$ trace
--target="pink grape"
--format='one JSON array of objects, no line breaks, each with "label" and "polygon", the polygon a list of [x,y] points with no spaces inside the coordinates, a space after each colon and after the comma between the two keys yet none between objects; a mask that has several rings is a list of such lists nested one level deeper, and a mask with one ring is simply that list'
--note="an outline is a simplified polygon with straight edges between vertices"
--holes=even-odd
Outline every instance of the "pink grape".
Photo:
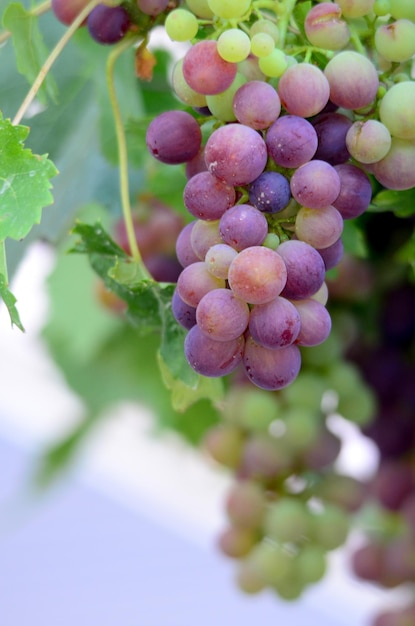
[{"label": "pink grape", "polygon": [[229,284],[236,296],[245,301],[252,304],[263,304],[272,300],[280,294],[285,285],[287,278],[287,270],[284,262],[281,256],[276,252],[268,248],[261,246],[254,246],[242,250],[232,262],[229,268],[228,278]]},{"label": "pink grape", "polygon": [[219,231],[223,241],[227,244],[233,247],[238,251],[253,246],[260,246],[264,241],[268,233],[268,224],[266,218],[263,213],[251,205],[245,204],[238,204],[227,210],[222,216],[219,223]]},{"label": "pink grape", "polygon": [[256,305],[252,308],[249,320],[249,331],[254,340],[259,344],[265,347],[273,349],[280,348],[290,345],[296,340],[300,331],[300,316],[296,308],[290,301],[283,297],[278,296],[274,300],[262,305]]},{"label": "pink grape", "polygon": [[343,219],[339,211],[331,206],[319,209],[313,209],[302,207],[297,214],[295,225],[295,231],[297,238],[303,241],[318,249],[325,248],[332,245],[338,240],[342,233],[344,224]]},{"label": "pink grape", "polygon": [[225,287],[225,281],[215,277],[209,273],[204,262],[200,261],[184,268],[179,277],[177,283],[177,291],[182,300],[189,305],[196,308],[203,296],[210,291],[214,289]]},{"label": "pink grape", "polygon": [[324,74],[328,80],[330,89],[330,100],[340,107],[354,110],[363,108],[371,104],[375,99],[379,85],[379,80],[377,70],[375,66],[366,56],[351,50],[346,50],[338,53],[329,61],[324,70]]},{"label": "pink grape", "polygon": [[184,349],[186,358],[192,368],[198,373],[204,376],[211,377],[219,377],[227,375],[234,371],[242,361],[245,341],[243,335],[237,338],[229,341],[216,341],[204,334],[197,324],[191,328],[186,336],[184,344]]},{"label": "pink grape", "polygon": [[278,84],[278,93],[282,104],[288,113],[306,118],[320,113],[326,105],[329,99],[330,91],[329,83],[323,71],[316,66],[308,63],[299,63],[288,68],[281,77]]},{"label": "pink grape", "polygon": [[213,95],[221,93],[230,87],[235,78],[237,71],[237,64],[225,61],[219,54],[217,50],[217,42],[210,40],[204,40],[197,43],[188,50],[184,57],[182,69],[184,78],[187,83],[195,92],[205,95]]},{"label": "pink grape", "polygon": [[331,317],[326,307],[312,298],[293,302],[300,316],[300,330],[295,343],[304,346],[315,346],[324,342],[330,334],[331,328]]},{"label": "pink grape", "polygon": [[239,122],[255,129],[260,130],[268,128],[279,116],[281,109],[281,103],[277,91],[269,84],[260,80],[254,80],[246,83],[239,88],[234,97],[233,102],[233,109],[236,117]]},{"label": "pink grape", "polygon": [[270,156],[277,165],[288,168],[295,168],[300,166],[309,161],[315,155],[318,145],[318,141],[317,134],[311,123],[300,116],[292,115],[284,115],[276,120],[268,130],[266,136],[266,145]]},{"label": "pink grape", "polygon": [[249,317],[249,308],[247,303],[237,298],[230,289],[222,288],[209,291],[200,301],[196,310],[196,320],[201,331],[208,336],[217,341],[227,341],[236,339],[245,332],[248,325]]},{"label": "pink grape", "polygon": [[340,179],[335,169],[327,162],[315,159],[299,167],[294,173],[290,182],[291,193],[298,203],[309,208],[319,209],[331,205],[336,199],[340,191]]},{"label": "pink grape", "polygon": [[323,260],[318,252],[310,245],[303,241],[293,239],[283,242],[278,246],[277,251],[283,259],[287,270],[287,280],[282,293],[283,296],[290,299],[302,299],[307,298],[316,293],[323,283],[325,278],[325,270]]}]

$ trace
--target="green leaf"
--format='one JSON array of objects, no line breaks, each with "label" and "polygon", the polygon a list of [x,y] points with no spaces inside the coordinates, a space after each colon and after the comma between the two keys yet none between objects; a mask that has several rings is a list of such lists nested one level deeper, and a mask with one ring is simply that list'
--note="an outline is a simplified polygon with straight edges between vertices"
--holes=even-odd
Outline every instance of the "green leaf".
[{"label": "green leaf", "polygon": [[0,240],[4,240],[8,237],[17,240],[24,238],[35,224],[40,222],[42,209],[53,202],[53,198],[50,192],[51,184],[49,179],[56,175],[57,171],[53,163],[44,156],[35,155],[28,149],[24,147],[24,142],[30,130],[24,126],[13,126],[10,120],[6,120],[0,115]]},{"label": "green leaf", "polygon": [[[26,77],[30,85],[34,82],[40,71],[44,62],[48,55],[48,51],[44,43],[43,38],[38,28],[38,18],[29,12],[19,3],[10,3],[3,16],[3,24],[4,28],[11,32],[15,55],[18,71]],[[39,100],[45,105],[49,98],[56,103],[57,97],[57,85],[49,72],[43,82],[38,93]]]},{"label": "green leaf", "polygon": [[354,256],[364,258],[368,256],[368,250],[363,230],[359,226],[357,222],[353,220],[345,220],[342,236],[345,251]]},{"label": "green leaf", "polygon": [[16,298],[8,288],[7,282],[5,276],[0,272],[0,296],[7,308],[9,313],[12,325],[16,325],[20,330],[24,332],[24,328],[21,322],[16,306]]},{"label": "green leaf", "polygon": [[412,189],[398,191],[392,190],[383,190],[377,193],[373,199],[371,205],[371,211],[378,212],[392,211],[399,217],[407,217],[413,215],[415,212],[415,188],[410,188]]},{"label": "green leaf", "polygon": [[408,264],[411,268],[412,272],[412,279],[415,279],[415,229],[414,229],[411,236],[407,242],[399,249],[396,255],[396,260],[399,262]]}]

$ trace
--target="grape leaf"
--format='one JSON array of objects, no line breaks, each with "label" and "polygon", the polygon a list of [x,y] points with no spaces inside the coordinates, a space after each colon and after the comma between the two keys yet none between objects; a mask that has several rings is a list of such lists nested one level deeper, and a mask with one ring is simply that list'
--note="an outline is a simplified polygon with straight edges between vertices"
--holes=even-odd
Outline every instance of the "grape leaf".
[{"label": "grape leaf", "polygon": [[0,273],[0,296],[7,308],[9,313],[12,325],[17,326],[20,330],[24,332],[24,328],[21,322],[16,306],[16,299],[15,297],[8,288],[6,279],[3,273]]},{"label": "grape leaf", "polygon": [[0,240],[4,240],[8,237],[17,240],[24,238],[35,224],[40,222],[42,209],[53,202],[53,198],[49,190],[51,186],[49,179],[57,174],[54,164],[44,156],[39,156],[32,153],[30,149],[24,148],[24,142],[30,130],[24,126],[13,126],[10,120],[5,119],[0,115]]},{"label": "grape leaf", "polygon": [[[34,82],[41,69],[44,62],[48,55],[48,51],[44,43],[43,38],[38,27],[38,18],[29,12],[19,3],[10,3],[3,16],[3,25],[12,35],[12,39],[15,52],[15,57],[18,71],[27,78],[30,85]],[[49,72],[45,78],[38,92],[38,98],[42,104],[46,104],[49,98],[56,103],[57,95],[57,86],[52,76]]]},{"label": "grape leaf", "polygon": [[372,211],[376,212],[387,211],[392,211],[399,217],[407,217],[413,215],[415,212],[415,188],[411,188],[411,189],[398,191],[387,189],[382,190],[377,193],[373,199],[370,207]]}]

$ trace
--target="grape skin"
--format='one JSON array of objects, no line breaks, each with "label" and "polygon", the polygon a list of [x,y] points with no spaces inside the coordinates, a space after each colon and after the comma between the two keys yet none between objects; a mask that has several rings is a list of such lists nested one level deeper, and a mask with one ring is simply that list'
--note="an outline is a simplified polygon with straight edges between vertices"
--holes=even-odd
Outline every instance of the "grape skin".
[{"label": "grape skin", "polygon": [[233,99],[233,110],[238,121],[243,124],[258,130],[266,129],[279,117],[281,110],[281,103],[277,91],[269,84],[259,80],[255,80],[244,83],[237,91]]},{"label": "grape skin", "polygon": [[316,300],[310,298],[299,301],[292,301],[299,314],[300,318],[300,330],[296,340],[296,344],[304,346],[315,346],[324,342],[330,334],[331,328],[331,317],[326,307]]},{"label": "grape skin", "polygon": [[409,189],[415,186],[415,169],[413,165],[415,160],[415,140],[410,141],[393,137],[392,139],[391,148],[385,157],[373,165],[373,173],[378,181],[388,189],[399,190]]},{"label": "grape skin", "polygon": [[51,4],[51,8],[56,18],[62,23],[66,25],[70,25],[84,8],[86,7],[90,0],[52,0]]},{"label": "grape skin", "polygon": [[325,273],[324,262],[319,253],[311,246],[305,242],[297,240],[290,240],[280,244],[277,250],[283,259],[287,270],[287,280],[282,293],[283,296],[290,299],[303,299],[311,296],[318,291],[324,281]]},{"label": "grape skin", "polygon": [[178,293],[182,300],[189,305],[196,308],[203,296],[211,290],[214,289],[225,287],[225,281],[217,278],[209,273],[204,262],[200,261],[185,267],[178,278],[177,285]]},{"label": "grape skin", "polygon": [[304,25],[306,36],[312,45],[329,50],[340,50],[346,46],[350,38],[350,32],[347,23],[341,19],[341,9],[337,3],[325,2],[312,7],[307,14]]},{"label": "grape skin", "polygon": [[213,95],[221,93],[230,86],[235,78],[237,70],[237,64],[225,61],[217,52],[217,44],[215,41],[205,40],[197,43],[188,50],[184,58],[182,67],[184,79],[192,89],[198,93],[205,95]]},{"label": "grape skin", "polygon": [[228,278],[229,284],[235,295],[250,304],[263,304],[272,300],[280,294],[285,285],[287,278],[287,272],[285,264],[281,256],[276,252],[268,248],[260,246],[252,246],[241,251],[238,255],[232,262],[229,268]]},{"label": "grape skin", "polygon": [[271,157],[277,165],[288,168],[297,168],[310,160],[314,155],[318,146],[318,142],[317,133],[310,122],[299,116],[290,115],[286,115],[277,119],[268,130],[265,139],[268,152]]},{"label": "grape skin", "polygon": [[332,205],[319,209],[310,209],[307,207],[302,207],[297,214],[295,225],[295,231],[297,238],[303,241],[318,249],[326,248],[334,244],[342,234],[344,222],[340,212],[333,206]]},{"label": "grape skin", "polygon": [[233,247],[238,251],[254,246],[259,246],[263,243],[268,232],[268,224],[264,215],[257,209],[251,205],[243,204],[238,204],[226,211],[221,218],[219,224],[219,231],[223,242]]},{"label": "grape skin", "polygon": [[273,349],[280,348],[290,345],[296,340],[300,331],[300,316],[295,306],[285,298],[278,296],[274,301],[261,305],[256,305],[252,308],[249,320],[249,331],[254,340],[259,344],[265,347]]},{"label": "grape skin", "polygon": [[177,164],[186,162],[195,157],[200,150],[202,138],[200,127],[196,121],[189,113],[178,110],[173,110],[162,113],[152,120],[147,129],[146,136],[146,142],[148,149],[155,159],[167,164]]},{"label": "grape skin", "polygon": [[379,80],[376,68],[372,62],[362,54],[349,50],[339,52],[329,61],[324,70],[324,73],[329,82],[330,94],[330,100],[337,105],[346,109],[356,110],[370,105],[375,99],[379,85]]},{"label": "grape skin", "polygon": [[301,354],[298,347],[294,344],[288,346],[277,350],[266,348],[257,344],[250,335],[246,340],[245,349],[243,359],[244,366],[247,376],[254,384],[263,389],[272,390],[278,390],[283,388],[290,384],[297,376],[300,370],[301,362]]},{"label": "grape skin", "polygon": [[224,288],[220,288],[209,291],[200,301],[196,310],[196,320],[201,331],[208,336],[217,341],[227,341],[236,339],[245,332],[248,325],[249,317],[250,313],[248,305],[243,301],[235,297],[231,290]]},{"label": "grape skin", "polygon": [[204,376],[211,377],[221,377],[229,374],[236,369],[242,361],[245,340],[242,335],[236,339],[228,341],[215,341],[202,332],[196,323],[189,331],[186,336],[184,344],[184,350],[186,358],[191,367],[198,373]]},{"label": "grape skin", "polygon": [[301,166],[294,172],[290,182],[291,193],[298,203],[311,209],[318,209],[326,207],[332,204],[336,199],[340,191],[340,179],[334,167],[324,161],[315,159]]},{"label": "grape skin", "polygon": [[99,43],[108,45],[117,43],[125,36],[130,26],[130,19],[128,13],[123,7],[119,6],[112,7],[100,4],[95,7],[88,16],[86,23],[89,33],[93,39]]},{"label": "grape skin", "polygon": [[216,220],[220,218],[228,208],[234,205],[236,199],[235,188],[223,182],[206,171],[197,174],[188,181],[184,189],[183,196],[184,203],[188,211],[195,217],[206,220]]},{"label": "grape skin", "polygon": [[[278,93],[282,104],[288,113],[299,116],[304,118],[313,116],[321,112],[328,102],[330,93],[330,88],[328,80],[322,70],[312,64],[306,63],[299,63],[288,68],[281,77],[278,84]],[[301,98],[298,97],[301,92]]]}]

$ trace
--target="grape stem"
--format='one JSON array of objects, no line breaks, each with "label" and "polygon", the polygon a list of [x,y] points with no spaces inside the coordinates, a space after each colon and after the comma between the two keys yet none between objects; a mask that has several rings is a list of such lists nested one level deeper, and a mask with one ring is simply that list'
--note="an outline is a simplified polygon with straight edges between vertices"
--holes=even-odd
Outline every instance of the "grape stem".
[{"label": "grape stem", "polygon": [[91,0],[86,6],[78,15],[69,27],[48,56],[20,107],[12,121],[13,125],[18,125],[21,121],[30,106],[35,98],[41,86],[52,66],[57,59],[68,42],[84,21],[95,6],[100,4],[100,0]]},{"label": "grape stem", "polygon": [[[45,13],[51,9],[51,0],[46,0],[28,11],[28,14],[35,17],[39,16]],[[3,31],[0,35],[0,45],[12,36],[12,33],[9,31]]]},{"label": "grape stem", "polygon": [[129,190],[127,145],[121,111],[117,97],[114,80],[114,71],[115,63],[122,53],[128,49],[136,42],[136,38],[127,37],[118,44],[109,55],[107,61],[106,71],[107,87],[111,104],[115,127],[117,140],[119,163],[120,190],[122,210],[126,229],[128,242],[130,249],[132,258],[138,263],[143,264],[141,254],[138,247],[134,230]]}]

